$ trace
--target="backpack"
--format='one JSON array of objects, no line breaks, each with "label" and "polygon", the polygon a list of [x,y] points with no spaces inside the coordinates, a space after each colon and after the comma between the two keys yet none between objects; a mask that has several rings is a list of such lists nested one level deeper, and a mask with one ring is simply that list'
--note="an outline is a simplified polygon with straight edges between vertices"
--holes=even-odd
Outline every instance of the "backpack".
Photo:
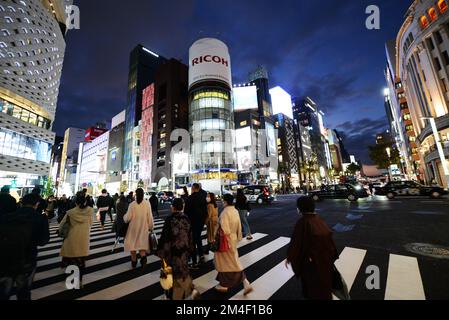
[{"label": "backpack", "polygon": [[30,249],[32,245],[32,233],[33,229],[31,223],[14,221],[15,222],[7,222],[0,223],[0,277],[14,277],[26,271],[25,267],[29,261]]}]

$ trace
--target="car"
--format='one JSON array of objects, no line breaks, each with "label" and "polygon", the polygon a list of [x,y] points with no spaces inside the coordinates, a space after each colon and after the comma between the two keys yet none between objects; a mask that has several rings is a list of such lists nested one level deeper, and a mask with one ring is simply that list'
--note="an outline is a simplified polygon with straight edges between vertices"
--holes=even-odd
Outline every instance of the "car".
[{"label": "car", "polygon": [[389,199],[393,199],[398,196],[422,196],[434,198],[439,198],[444,195],[448,194],[447,190],[437,186],[425,186],[418,183],[414,181],[390,181],[382,187],[375,187],[375,194],[379,196],[385,196]]},{"label": "car", "polygon": [[365,188],[362,187],[362,186],[345,183],[343,184],[327,185],[322,187],[320,190],[315,190],[308,193],[313,199],[315,201],[320,201],[326,199],[347,199],[352,202],[356,201],[360,198],[366,198],[369,196]]},{"label": "car", "polygon": [[272,191],[270,187],[265,185],[255,185],[253,186],[248,186],[244,188],[243,187],[243,192],[247,198],[248,202],[252,203],[263,204],[263,203],[270,204],[275,200]]},{"label": "car", "polygon": [[159,200],[160,204],[164,204],[167,203],[171,204],[173,202],[174,198],[174,193],[171,191],[162,191],[158,193],[157,196]]}]

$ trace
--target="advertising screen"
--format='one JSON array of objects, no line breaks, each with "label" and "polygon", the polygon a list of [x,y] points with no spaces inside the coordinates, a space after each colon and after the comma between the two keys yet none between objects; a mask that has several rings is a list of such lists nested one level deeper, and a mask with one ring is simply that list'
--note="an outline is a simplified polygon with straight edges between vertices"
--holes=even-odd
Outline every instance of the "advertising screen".
[{"label": "advertising screen", "polygon": [[237,151],[237,157],[238,165],[238,169],[242,171],[246,171],[250,170],[251,167],[253,162],[252,155],[251,151]]},{"label": "advertising screen", "polygon": [[231,64],[229,52],[227,46],[222,41],[211,38],[204,38],[197,41],[190,47],[189,54],[189,88],[196,83],[209,80],[217,80],[226,83],[232,89]]},{"label": "advertising screen", "polygon": [[273,125],[269,123],[266,123],[267,145],[267,150],[269,155],[276,155],[277,148],[276,141],[275,130]]},{"label": "advertising screen", "polygon": [[238,129],[234,132],[236,132],[235,136],[236,138],[236,148],[242,148],[253,145],[252,144],[251,133],[251,128],[249,127],[243,127],[245,128]]},{"label": "advertising screen", "polygon": [[176,153],[173,158],[173,174],[185,174],[189,172],[189,154],[187,153]]},{"label": "advertising screen", "polygon": [[234,108],[235,111],[245,110],[252,109],[258,109],[257,88],[256,86],[249,86],[245,87],[237,87],[233,88]]},{"label": "advertising screen", "polygon": [[287,116],[291,119],[293,119],[293,113],[291,96],[283,89],[280,87],[276,87],[269,90],[270,93],[272,101],[272,107],[274,116],[275,115],[281,113]]}]

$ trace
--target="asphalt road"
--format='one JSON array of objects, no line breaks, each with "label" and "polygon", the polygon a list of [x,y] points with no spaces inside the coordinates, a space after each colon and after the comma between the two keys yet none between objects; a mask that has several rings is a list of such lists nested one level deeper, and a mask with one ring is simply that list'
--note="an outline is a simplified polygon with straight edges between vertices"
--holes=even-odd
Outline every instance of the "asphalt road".
[{"label": "asphalt road", "polygon": [[[334,231],[334,237],[337,247],[340,252],[346,247],[362,249],[367,251],[364,261],[360,268],[351,291],[352,299],[384,299],[390,254],[413,257],[417,258],[426,299],[449,299],[449,200],[445,199],[434,200],[427,198],[398,198],[392,201],[380,196],[361,200],[356,203],[351,203],[346,200],[327,200],[317,203],[317,211],[320,215]],[[249,220],[253,232],[261,232],[276,236],[290,237],[295,224],[299,217],[296,210],[296,200],[299,195],[284,195],[278,197],[278,201],[270,206],[260,206],[254,205]],[[406,246],[413,243],[421,243],[446,247],[448,250],[438,251],[445,253],[444,258],[430,257],[410,252]],[[298,299],[301,295],[299,282],[293,278],[272,298],[279,299]],[[368,265],[378,266],[380,271],[380,288],[371,290],[366,289],[365,283],[368,276],[365,272]]]}]

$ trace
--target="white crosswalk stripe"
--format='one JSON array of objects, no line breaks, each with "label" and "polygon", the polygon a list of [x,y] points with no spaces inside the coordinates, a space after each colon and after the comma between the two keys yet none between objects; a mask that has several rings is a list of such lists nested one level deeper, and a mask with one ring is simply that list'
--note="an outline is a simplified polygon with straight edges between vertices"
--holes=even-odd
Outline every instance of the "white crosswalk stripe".
[{"label": "white crosswalk stripe", "polygon": [[[39,260],[32,293],[33,300],[46,299],[111,300],[138,296],[147,299],[164,300],[163,289],[158,285],[160,273],[160,259],[153,255],[148,257],[148,271],[132,270],[128,252],[123,252],[123,246],[119,245],[115,251],[111,252],[112,244],[115,240],[115,234],[111,232],[99,233],[99,224],[95,222],[92,229],[90,257],[86,262],[86,273],[83,277],[84,290],[67,291],[65,283],[66,274],[59,266],[61,259],[59,255],[62,239],[42,247],[38,255]],[[300,287],[300,281],[295,279],[292,268],[285,267],[285,251],[290,239],[285,237],[277,237],[255,232],[253,241],[244,239],[237,245],[241,251],[240,260],[255,291],[246,296],[243,295],[243,290],[235,291],[225,299],[238,300],[268,300],[278,293],[285,296],[286,284],[290,283]],[[390,254],[388,261],[388,271],[384,295],[385,300],[425,300],[424,288],[417,258]],[[359,292],[361,282],[366,275],[361,269],[370,251],[359,248],[345,247],[335,264],[345,280],[350,291],[356,282]],[[215,280],[217,273],[212,264],[213,252],[205,256],[206,264],[196,272],[193,281],[196,288],[203,295],[213,294],[213,288],[219,283]],[[162,230],[163,219],[155,219],[155,232],[159,237]],[[203,245],[207,244],[205,229],[202,233]],[[52,225],[53,230],[58,227]]]}]

